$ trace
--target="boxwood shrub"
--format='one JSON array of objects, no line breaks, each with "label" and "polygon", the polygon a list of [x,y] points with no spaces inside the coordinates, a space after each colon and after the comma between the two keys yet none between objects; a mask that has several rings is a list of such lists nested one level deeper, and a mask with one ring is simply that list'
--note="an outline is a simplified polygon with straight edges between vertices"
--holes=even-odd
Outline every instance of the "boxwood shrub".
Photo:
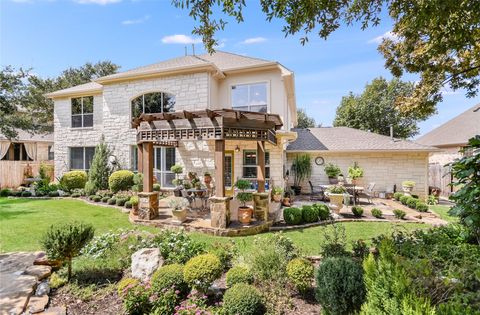
[{"label": "boxwood shrub", "polygon": [[407,201],[407,206],[412,209],[416,209],[416,204],[421,201],[412,197],[410,197]]},{"label": "boxwood shrub", "polygon": [[241,266],[233,266],[226,274],[226,285],[228,288],[232,287],[236,284],[241,283],[252,284],[254,279],[253,275],[247,267]]},{"label": "boxwood shrub", "polygon": [[403,205],[407,205],[407,201],[412,197],[406,195],[402,195],[404,196],[401,196],[399,200]]},{"label": "boxwood shrub", "polygon": [[285,222],[289,225],[296,225],[301,224],[303,219],[302,210],[301,208],[293,207],[288,207],[290,208],[286,208],[283,210],[283,214]]},{"label": "boxwood shrub", "polygon": [[116,203],[116,198],[113,198],[113,197],[109,199],[108,198],[107,203],[109,205],[115,205]]},{"label": "boxwood shrub", "polygon": [[356,217],[361,217],[363,215],[364,211],[362,207],[358,206],[353,206],[351,210],[352,210],[353,215]]},{"label": "boxwood shrub", "polygon": [[5,189],[0,190],[0,197],[8,197],[11,193],[10,189],[7,188]]},{"label": "boxwood shrub", "polygon": [[24,191],[22,192],[21,193],[21,197],[31,197],[32,195],[33,194],[29,191]]},{"label": "boxwood shrub", "polygon": [[416,205],[416,210],[420,212],[427,212],[429,208],[428,205],[422,202],[417,202]]},{"label": "boxwood shrub", "polygon": [[118,199],[116,199],[115,204],[118,206],[124,206],[125,204],[128,200],[129,199],[120,198]]},{"label": "boxwood shrub", "polygon": [[96,195],[94,196],[93,196],[92,200],[95,202],[100,202],[102,198],[100,196]]},{"label": "boxwood shrub", "polygon": [[184,266],[180,264],[169,264],[171,265],[166,265],[158,269],[152,276],[151,280],[152,286],[152,290],[157,293],[161,294],[163,290],[167,290],[173,287],[177,290],[179,290],[182,294],[186,294],[188,290],[188,286],[184,280]]},{"label": "boxwood shrub", "polygon": [[381,210],[377,208],[373,208],[371,211],[372,216],[374,216],[376,218],[382,218],[383,213],[382,212]]},{"label": "boxwood shrub", "polygon": [[134,173],[128,170],[120,170],[111,174],[108,181],[109,183],[110,190],[115,193],[121,190],[129,190],[134,184]]},{"label": "boxwood shrub", "polygon": [[312,207],[316,208],[318,212],[319,219],[323,221],[324,220],[326,220],[330,218],[330,210],[328,206],[324,204],[316,203],[317,204],[313,204]]},{"label": "boxwood shrub", "polygon": [[223,298],[223,304],[224,310],[227,315],[235,315],[239,314],[246,315],[259,315],[264,314],[264,307],[261,296],[259,292],[256,288],[251,285],[243,283],[240,283],[235,285],[231,288],[226,291]]},{"label": "boxwood shrub", "polygon": [[57,191],[50,191],[48,194],[49,197],[59,197],[59,192]]},{"label": "boxwood shrub", "polygon": [[101,199],[101,200],[103,203],[107,203],[110,198],[111,197],[106,196]]},{"label": "boxwood shrub", "polygon": [[79,193],[72,193],[71,196],[73,198],[78,198],[82,195]]},{"label": "boxwood shrub", "polygon": [[216,255],[212,254],[204,254],[191,258],[186,264],[184,270],[184,279],[187,284],[192,287],[202,292],[206,292],[213,282],[215,280],[221,276],[223,270],[222,265],[219,259]]},{"label": "boxwood shrub", "polygon": [[314,275],[314,268],[312,264],[308,260],[301,258],[295,258],[289,262],[286,269],[288,278],[291,283],[295,286],[300,293],[305,293],[311,286]]},{"label": "boxwood shrub", "polygon": [[393,196],[395,200],[399,201],[400,199],[404,194],[400,192],[395,192]]},{"label": "boxwood shrub", "polygon": [[400,209],[395,209],[394,211],[393,209],[394,216],[398,219],[404,219],[406,215],[406,212]]},{"label": "boxwood shrub", "polygon": [[126,207],[124,208],[131,209],[132,207],[132,203],[130,201],[126,201],[124,205]]},{"label": "boxwood shrub", "polygon": [[67,191],[71,191],[74,189],[82,189],[84,188],[88,178],[87,173],[84,171],[72,171],[65,173],[62,177],[60,181],[61,186],[67,190]]},{"label": "boxwood shrub", "polygon": [[302,208],[302,216],[303,222],[308,223],[310,223],[317,222],[319,218],[318,209],[315,207],[307,205],[304,205]]}]

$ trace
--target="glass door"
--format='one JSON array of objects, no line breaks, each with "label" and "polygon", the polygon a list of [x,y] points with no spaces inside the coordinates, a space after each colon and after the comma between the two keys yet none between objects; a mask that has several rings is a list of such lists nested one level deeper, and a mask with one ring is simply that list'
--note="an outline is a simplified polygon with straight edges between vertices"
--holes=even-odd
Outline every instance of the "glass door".
[{"label": "glass door", "polygon": [[234,190],[234,155],[233,151],[225,151],[225,170],[224,174],[225,188],[225,194],[228,196],[233,196]]}]

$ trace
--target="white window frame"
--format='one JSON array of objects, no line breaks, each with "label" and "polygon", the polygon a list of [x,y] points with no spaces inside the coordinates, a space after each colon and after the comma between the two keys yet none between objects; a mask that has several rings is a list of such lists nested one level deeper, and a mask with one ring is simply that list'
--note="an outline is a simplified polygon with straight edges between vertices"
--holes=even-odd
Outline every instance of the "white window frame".
[{"label": "white window frame", "polygon": [[[82,128],[92,128],[94,124],[93,117],[94,119],[94,107],[95,99],[93,95],[88,96],[74,97],[70,98],[71,119],[70,125],[71,123],[71,128],[77,129]],[[83,99],[91,96],[92,100],[92,112],[90,113],[85,113],[84,110],[83,103]],[[81,101],[81,114],[73,114],[73,99],[80,99]],[[76,116],[81,116],[82,120],[81,119],[82,123],[81,126],[75,127],[73,125],[73,117]],[[85,114],[86,115],[92,115],[92,125],[90,126],[85,126],[84,119]]]},{"label": "white window frame", "polygon": [[[154,146],[154,151],[154,170],[153,168],[154,175],[162,188],[174,188],[173,183],[166,183],[167,176],[165,175],[170,174],[175,174],[168,169],[166,169],[166,151],[167,147]],[[161,150],[161,162],[160,169],[156,169],[157,163],[157,150]],[[175,148],[171,148],[176,151],[175,152],[175,158],[177,153]]]},{"label": "white window frame", "polygon": [[[257,172],[257,176],[253,177],[245,177],[244,170],[245,166],[251,168],[255,167],[255,170],[258,171],[257,164],[258,154],[257,150],[253,149],[244,149],[242,153],[242,178],[251,180],[253,179],[257,179],[258,174]],[[247,152],[255,152],[255,164],[244,164],[245,158],[245,153]],[[265,160],[265,174],[266,172],[267,174],[266,169],[269,168],[269,176],[264,179],[270,179],[271,175],[270,163],[267,164]],[[266,149],[265,154],[265,155],[269,154],[269,163],[271,158],[270,152]]]},{"label": "white window frame", "polygon": [[[169,94],[174,96],[175,98],[175,102],[172,113],[173,112],[175,111],[176,103],[176,95],[172,93],[168,92],[160,91],[147,91],[149,92],[144,92],[143,94],[135,96],[136,97],[131,98],[129,103],[130,105],[130,119],[133,119],[132,110],[133,110],[132,105],[133,100],[134,100],[141,96],[142,98],[142,113],[145,113],[145,95],[150,94],[157,93],[161,93],[162,95],[162,104],[163,104],[164,94]],[[163,106],[161,108],[161,113],[163,113]]]},{"label": "white window frame", "polygon": [[[271,113],[270,98],[270,81],[256,81],[254,82],[250,82],[231,84],[229,87],[230,106],[232,109],[236,109],[236,107],[234,107],[233,100],[233,95],[232,90],[233,92],[233,87],[242,86],[248,85],[246,86],[261,84],[265,84],[266,86],[266,95],[267,101],[266,99],[267,105],[266,103],[267,109],[267,113]],[[250,107],[251,105],[248,105],[248,109],[250,112]],[[252,105],[254,106],[259,106],[257,105]]]},{"label": "white window frame", "polygon": [[[70,147],[69,150],[69,170],[78,170],[89,171],[90,168],[87,169],[86,166],[86,148],[92,148],[95,150],[96,147],[94,146],[85,146],[81,147]],[[81,169],[76,168],[72,168],[71,164],[72,160],[72,158],[71,154],[72,149],[77,149],[79,148],[83,149],[83,168]],[[92,159],[93,161],[93,157],[92,155]]]}]

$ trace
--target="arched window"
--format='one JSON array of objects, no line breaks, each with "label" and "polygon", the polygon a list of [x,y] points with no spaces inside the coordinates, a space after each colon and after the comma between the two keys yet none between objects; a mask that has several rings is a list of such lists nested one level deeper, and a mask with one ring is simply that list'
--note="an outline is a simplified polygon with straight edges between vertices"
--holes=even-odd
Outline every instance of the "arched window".
[{"label": "arched window", "polygon": [[159,113],[170,112],[174,111],[175,100],[175,96],[171,94],[162,92],[154,92],[141,95],[131,101],[132,113],[132,118],[139,117],[143,113]]}]

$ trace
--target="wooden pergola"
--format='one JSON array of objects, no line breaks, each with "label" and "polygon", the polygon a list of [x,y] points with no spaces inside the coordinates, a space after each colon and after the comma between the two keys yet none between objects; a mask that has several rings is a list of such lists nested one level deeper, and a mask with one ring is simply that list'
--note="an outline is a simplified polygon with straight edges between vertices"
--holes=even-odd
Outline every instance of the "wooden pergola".
[{"label": "wooden pergola", "polygon": [[153,145],[176,147],[179,141],[186,140],[215,140],[214,160],[215,164],[215,197],[225,197],[224,178],[225,140],[248,140],[257,142],[257,170],[258,192],[265,192],[265,142],[277,145],[276,131],[281,128],[283,124],[280,115],[264,113],[240,111],[230,109],[212,110],[206,109],[197,111],[180,111],[167,113],[143,114],[132,121],[132,127],[137,128],[138,159],[139,163],[138,168],[144,175],[143,191],[148,193],[153,191]]}]

